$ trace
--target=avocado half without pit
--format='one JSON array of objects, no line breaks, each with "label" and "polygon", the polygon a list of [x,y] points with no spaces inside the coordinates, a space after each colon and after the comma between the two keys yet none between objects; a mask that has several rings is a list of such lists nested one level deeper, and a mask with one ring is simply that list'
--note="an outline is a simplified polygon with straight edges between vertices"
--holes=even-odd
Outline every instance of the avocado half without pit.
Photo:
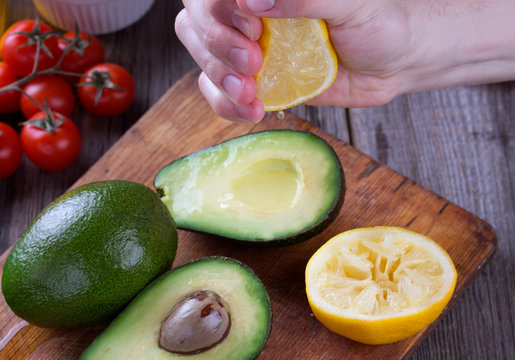
[{"label": "avocado half without pit", "polygon": [[81,356],[81,360],[96,359],[184,359],[237,360],[253,359],[258,356],[267,341],[271,327],[271,304],[267,291],[259,279],[250,268],[236,260],[224,257],[209,257],[195,260],[178,267],[166,273],[147,286],[128,306],[93,342]]},{"label": "avocado half without pit", "polygon": [[341,163],[331,146],[323,139],[309,132],[290,130],[269,130],[237,137],[175,160],[160,170],[154,180],[154,185],[179,228],[213,234],[231,239],[263,244],[290,244],[305,240],[321,232],[336,216],[342,205],[345,192],[345,182]]}]

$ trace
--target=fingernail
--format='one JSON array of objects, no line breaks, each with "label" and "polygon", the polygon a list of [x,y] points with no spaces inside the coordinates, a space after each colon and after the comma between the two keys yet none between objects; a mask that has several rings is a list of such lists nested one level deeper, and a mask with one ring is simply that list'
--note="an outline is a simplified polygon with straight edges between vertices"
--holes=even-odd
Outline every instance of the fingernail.
[{"label": "fingernail", "polygon": [[232,48],[229,52],[228,59],[232,65],[236,67],[239,71],[245,74],[247,74],[248,70],[248,52],[246,49],[236,48]]},{"label": "fingernail", "polygon": [[251,123],[255,121],[253,121],[249,120],[250,114],[250,110],[249,112],[248,106],[244,105],[235,105],[234,108],[234,110],[236,114],[240,119],[241,122]]},{"label": "fingernail", "polygon": [[235,13],[232,17],[232,22],[235,27],[246,36],[250,38],[251,38],[251,30],[250,25],[247,19],[242,16]]},{"label": "fingernail", "polygon": [[225,77],[223,81],[223,85],[224,89],[230,98],[235,102],[236,102],[240,95],[241,94],[242,82],[237,76],[231,75],[229,75]]},{"label": "fingernail", "polygon": [[275,0],[247,0],[246,2],[248,7],[251,11],[258,12],[266,11],[269,10],[274,7],[275,3]]}]

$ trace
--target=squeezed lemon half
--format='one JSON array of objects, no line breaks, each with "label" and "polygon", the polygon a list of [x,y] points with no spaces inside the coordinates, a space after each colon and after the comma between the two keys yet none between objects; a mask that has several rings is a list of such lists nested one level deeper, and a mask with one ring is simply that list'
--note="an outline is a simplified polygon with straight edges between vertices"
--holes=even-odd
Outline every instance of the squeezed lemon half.
[{"label": "squeezed lemon half", "polygon": [[337,56],[330,41],[325,21],[319,19],[297,18],[284,18],[278,19],[262,18],[263,30],[261,36],[258,41],[263,53],[263,65],[260,71],[256,76],[257,90],[257,97],[263,102],[265,111],[279,111],[302,103],[320,94],[332,84],[338,71],[338,63]]},{"label": "squeezed lemon half", "polygon": [[382,344],[394,342],[404,339],[418,332],[434,321],[444,309],[454,292],[457,276],[453,262],[445,250],[432,240],[425,236],[402,228],[392,227],[374,227],[350,230],[332,238],[315,253],[308,262],[305,273],[307,298],[315,317],[325,326],[332,331],[349,338],[367,344]]}]

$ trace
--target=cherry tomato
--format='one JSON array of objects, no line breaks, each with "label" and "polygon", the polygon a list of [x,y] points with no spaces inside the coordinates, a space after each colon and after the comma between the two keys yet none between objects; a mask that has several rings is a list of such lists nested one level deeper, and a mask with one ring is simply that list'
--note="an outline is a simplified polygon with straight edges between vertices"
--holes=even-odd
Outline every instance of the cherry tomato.
[{"label": "cherry tomato", "polygon": [[0,122],[0,179],[6,178],[14,173],[19,166],[22,158],[22,148],[19,136],[13,128],[6,123]]},{"label": "cherry tomato", "polygon": [[[76,161],[79,155],[81,146],[81,138],[80,133],[76,125],[68,118],[54,112],[52,114],[54,119],[57,124],[48,123],[49,120],[45,112],[39,112],[34,115],[26,122],[21,131],[21,141],[23,150],[32,163],[38,167],[47,171],[58,171],[66,169]],[[48,127],[51,129],[45,129],[40,127]]]},{"label": "cherry tomato", "polygon": [[82,77],[78,85],[78,94],[80,102],[84,107],[88,111],[95,115],[102,116],[116,116],[121,114],[129,108],[133,101],[135,93],[135,88],[133,79],[129,72],[119,65],[110,63],[102,63],[92,67],[84,73],[89,77]]},{"label": "cherry tomato", "polygon": [[[69,117],[73,110],[75,103],[75,96],[72,88],[69,82],[64,77],[56,75],[42,75],[33,79],[24,86],[24,91],[35,100],[44,108],[44,101],[45,99],[50,109],[54,111]],[[21,109],[24,115],[27,119],[41,110],[30,98],[23,94],[20,100]]]},{"label": "cherry tomato", "polygon": [[2,59],[11,67],[16,75],[23,76],[30,74],[33,68],[37,53],[37,38],[43,38],[40,54],[37,70],[43,70],[51,67],[55,65],[59,59],[60,55],[60,51],[57,45],[56,35],[52,33],[52,29],[44,22],[33,20],[22,20],[15,23],[7,29],[0,41],[0,51]]},{"label": "cherry tomato", "polygon": [[[60,38],[58,40],[58,46],[61,51],[64,51],[68,46],[72,46],[65,55],[60,66],[61,70],[74,73],[81,74],[93,66],[104,62],[104,50],[100,41],[94,36],[83,31],[79,31],[78,39],[76,39],[76,32],[68,32],[62,35],[64,39]],[[79,77],[69,76],[68,79],[73,83],[79,82]],[[77,41],[72,45],[69,43],[74,40],[74,38]]]},{"label": "cherry tomato", "polygon": [[[14,90],[10,90],[5,92],[0,92],[0,113],[6,114],[9,113],[13,113],[20,110],[20,100],[21,92]],[[16,76],[10,67],[4,62],[0,62],[0,88],[9,85],[17,80]]]}]

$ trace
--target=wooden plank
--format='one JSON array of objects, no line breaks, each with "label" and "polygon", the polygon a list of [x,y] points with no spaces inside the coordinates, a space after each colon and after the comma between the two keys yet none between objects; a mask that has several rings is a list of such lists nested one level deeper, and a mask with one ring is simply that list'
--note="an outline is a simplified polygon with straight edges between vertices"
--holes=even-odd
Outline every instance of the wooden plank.
[{"label": "wooden plank", "polygon": [[350,122],[355,146],[382,163],[386,164],[491,223],[497,231],[499,238],[499,250],[481,276],[419,350],[414,358],[441,359],[455,358],[504,359],[515,358],[515,322],[513,317],[515,273],[515,243],[512,238],[515,231],[515,162],[515,83],[450,89],[403,96],[384,106],[371,109],[353,109],[350,113]]},{"label": "wooden plank", "polygon": [[[178,252],[174,267],[200,256],[223,255],[235,258],[250,266],[262,280],[271,296],[274,315],[271,336],[260,358],[267,359],[315,358],[320,359],[389,359],[408,358],[436,326],[437,321],[418,334],[402,342],[381,346],[369,346],[350,341],[327,330],[311,314],[304,292],[304,269],[308,260],[317,248],[334,235],[350,228],[379,225],[403,226],[428,235],[447,250],[455,263],[458,273],[457,287],[447,311],[458,299],[471,283],[495,248],[496,233],[488,224],[445,199],[418,185],[408,178],[379,163],[343,142],[288,112],[283,121],[272,115],[259,124],[235,124],[216,117],[196,87],[197,72],[190,72],[168,92],[86,173],[73,186],[103,179],[122,178],[144,183],[151,186],[154,175],[165,164],[178,157],[241,134],[272,128],[286,128],[308,130],[326,139],[338,154],[345,172],[348,188],[345,203],[337,219],[322,234],[295,246],[264,248],[232,243],[208,236],[180,230]],[[29,357],[60,359],[75,359],[102,327],[70,331],[42,329],[26,324],[0,351],[0,357],[17,359]],[[4,301],[0,296],[0,312],[4,323],[10,324],[0,330],[0,339],[6,338],[8,331],[21,322],[8,309]]]},{"label": "wooden plank", "polygon": [[348,129],[348,120],[346,110],[347,109],[329,106],[320,107],[301,105],[299,105],[289,110],[289,111],[298,117],[304,119],[314,126],[319,128],[345,142],[350,144],[351,138]]}]

